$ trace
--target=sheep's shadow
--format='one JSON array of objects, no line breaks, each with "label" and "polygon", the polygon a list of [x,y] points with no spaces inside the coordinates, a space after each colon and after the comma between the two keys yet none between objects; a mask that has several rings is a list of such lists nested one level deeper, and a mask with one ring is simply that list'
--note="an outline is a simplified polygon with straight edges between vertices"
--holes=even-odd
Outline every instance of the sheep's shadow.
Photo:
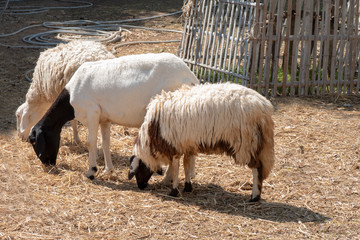
[{"label": "sheep's shadow", "polygon": [[200,184],[193,183],[194,192],[186,193],[181,192],[181,196],[176,198],[168,196],[170,188],[159,183],[151,184],[144,190],[138,189],[136,183],[127,181],[119,184],[108,182],[99,179],[95,179],[92,184],[104,186],[113,190],[122,191],[149,192],[164,201],[175,201],[184,205],[191,205],[200,207],[201,209],[219,212],[232,215],[241,216],[253,219],[261,219],[269,221],[278,222],[324,222],[330,220],[330,218],[306,208],[293,206],[289,204],[277,202],[267,202],[266,200],[262,200],[258,203],[249,203],[250,195],[245,195],[233,192],[228,192],[218,185],[212,184],[198,185]]},{"label": "sheep's shadow", "polygon": [[[166,195],[161,194],[161,198],[164,200],[176,201],[183,204],[190,205],[196,205],[202,209],[220,212],[232,215],[238,215],[254,219],[261,219],[276,222],[324,222],[330,220],[330,218],[306,208],[293,206],[289,204],[277,202],[267,202],[266,200],[262,200],[258,203],[250,203],[250,193],[246,195],[235,192],[229,192],[225,190],[220,186],[213,184],[200,185],[193,182],[194,191],[190,193],[182,193],[182,196],[177,198],[172,198]],[[155,195],[158,194],[154,192]]]},{"label": "sheep's shadow", "polygon": [[[85,161],[84,163],[80,164],[73,162],[75,163],[68,163],[59,159],[58,157],[57,161],[57,164],[53,166],[47,166],[43,164],[42,165],[43,168],[45,172],[50,173],[48,174],[60,175],[62,171],[66,171],[77,172],[85,174],[88,169],[88,152],[87,151],[79,153],[79,155],[84,155],[86,159],[77,159],[74,161]],[[121,155],[115,152],[112,152],[111,155],[112,162],[114,166],[114,169],[118,170],[121,169],[128,168],[129,157],[124,155]],[[105,165],[104,157],[100,153],[97,159],[97,163],[98,171],[96,175],[102,176],[101,175],[103,172]],[[86,167],[84,169],[84,165],[85,163]]]}]

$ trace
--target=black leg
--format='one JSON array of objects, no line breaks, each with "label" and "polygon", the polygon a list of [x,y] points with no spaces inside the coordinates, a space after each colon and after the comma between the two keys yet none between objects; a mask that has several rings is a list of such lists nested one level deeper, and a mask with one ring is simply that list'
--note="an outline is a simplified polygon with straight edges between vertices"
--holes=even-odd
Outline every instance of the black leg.
[{"label": "black leg", "polygon": [[191,192],[193,190],[191,182],[187,183],[189,182],[185,182],[184,192]]},{"label": "black leg", "polygon": [[169,194],[169,196],[176,197],[178,196],[179,192],[177,188],[174,189],[173,188]]}]

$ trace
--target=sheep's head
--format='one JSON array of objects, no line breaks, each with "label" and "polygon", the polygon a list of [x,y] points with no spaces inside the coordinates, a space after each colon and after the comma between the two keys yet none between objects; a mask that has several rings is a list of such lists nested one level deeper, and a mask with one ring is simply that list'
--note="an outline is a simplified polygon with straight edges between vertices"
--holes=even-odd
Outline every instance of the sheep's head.
[{"label": "sheep's head", "polygon": [[[128,179],[131,180],[135,175],[137,183],[137,184],[140,189],[143,189],[147,187],[148,183],[149,180],[154,172],[148,167],[145,164],[142,160],[134,155],[130,159],[130,169],[128,175]],[[163,175],[162,169],[160,169],[156,172],[160,175]]]},{"label": "sheep's head", "polygon": [[48,165],[55,165],[56,163],[57,154],[59,149],[60,137],[60,133],[50,130],[45,131],[40,127],[36,124],[32,129],[29,138],[29,142],[31,143],[36,154],[43,164]]},{"label": "sheep's head", "polygon": [[28,139],[30,130],[41,118],[44,114],[49,105],[48,103],[32,103],[26,102],[21,105],[18,108],[15,114],[17,119],[17,130],[19,138],[23,141],[29,140]]}]

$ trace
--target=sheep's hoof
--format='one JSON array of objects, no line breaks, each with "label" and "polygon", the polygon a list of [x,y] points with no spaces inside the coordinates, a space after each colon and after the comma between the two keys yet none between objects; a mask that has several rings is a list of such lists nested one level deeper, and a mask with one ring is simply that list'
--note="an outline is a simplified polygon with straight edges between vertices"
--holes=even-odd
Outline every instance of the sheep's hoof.
[{"label": "sheep's hoof", "polygon": [[113,169],[108,168],[107,170],[106,168],[104,169],[102,174],[105,176],[107,176],[112,175],[114,171],[113,170]]},{"label": "sheep's hoof", "polygon": [[173,188],[169,194],[169,196],[176,197],[178,196],[179,192],[177,188],[174,189]]},{"label": "sheep's hoof", "polygon": [[90,180],[94,180],[95,176],[94,178],[94,175],[98,170],[96,166],[94,167],[92,167],[86,174],[86,178],[87,176]]},{"label": "sheep's hoof", "polygon": [[259,202],[260,198],[260,195],[257,196],[253,198],[252,196],[249,202]]},{"label": "sheep's hoof", "polygon": [[185,182],[184,192],[191,192],[193,190],[191,182],[187,183],[189,182]]}]

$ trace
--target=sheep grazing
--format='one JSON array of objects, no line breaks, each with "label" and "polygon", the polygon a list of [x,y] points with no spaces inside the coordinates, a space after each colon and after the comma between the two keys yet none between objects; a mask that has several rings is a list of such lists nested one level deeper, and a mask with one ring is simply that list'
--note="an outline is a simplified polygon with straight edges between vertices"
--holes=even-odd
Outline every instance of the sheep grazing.
[{"label": "sheep grazing", "polygon": [[[253,185],[251,201],[259,201],[263,180],[267,178],[274,164],[274,124],[271,117],[273,110],[272,103],[255,91],[236,84],[226,83],[224,84],[208,84],[191,87],[185,87],[173,92],[163,92],[152,99],[147,108],[147,112],[134,146],[129,173],[129,180],[135,175],[139,186],[145,187],[153,172],[159,170],[163,164],[169,164],[172,168],[173,183],[170,196],[178,196],[178,182],[179,160],[180,156],[196,155],[197,153],[216,154],[225,153],[229,156],[233,157],[236,163],[250,167],[253,173]],[[189,161],[184,161],[185,175],[185,186],[184,191],[192,191],[189,173]]]},{"label": "sheep grazing", "polygon": [[[34,70],[33,80],[26,95],[26,101],[16,110],[18,136],[24,141],[28,139],[29,133],[32,127],[39,121],[46,111],[56,99],[65,86],[78,68],[85,62],[95,61],[103,59],[112,59],[116,57],[111,52],[107,51],[106,47],[100,43],[92,41],[86,41],[76,40],[65,44],[61,44],[54,48],[41,52]],[[79,143],[79,139],[77,131],[77,121],[71,121],[74,133],[74,141]]]},{"label": "sheep grazing", "polygon": [[58,150],[61,129],[65,122],[74,118],[88,127],[89,169],[85,175],[92,179],[97,171],[96,158],[97,135],[99,124],[101,129],[102,145],[105,161],[105,173],[113,170],[113,165],[110,156],[110,124],[115,123],[129,127],[140,127],[144,119],[146,108],[151,98],[163,90],[169,91],[179,89],[183,84],[192,85],[199,84],[198,80],[182,60],[174,55],[168,53],[148,54],[126,56],[115,59],[105,60],[83,64],[75,73],[58,98],[39,122],[33,127],[29,139],[37,155],[44,164],[56,165],[56,158]]}]

